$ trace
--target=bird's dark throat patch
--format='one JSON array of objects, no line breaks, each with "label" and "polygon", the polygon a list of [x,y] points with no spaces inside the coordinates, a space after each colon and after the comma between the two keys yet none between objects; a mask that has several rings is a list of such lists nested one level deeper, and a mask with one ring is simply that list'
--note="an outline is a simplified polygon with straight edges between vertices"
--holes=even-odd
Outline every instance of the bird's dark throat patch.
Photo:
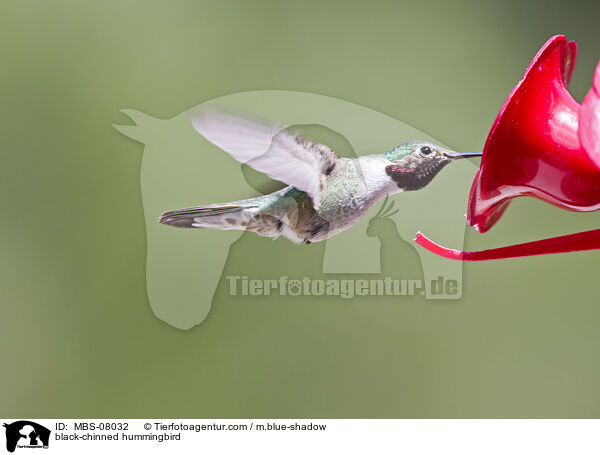
[{"label": "bird's dark throat patch", "polygon": [[[385,169],[387,174],[398,184],[398,187],[407,191],[417,190],[426,186],[435,176],[437,172],[419,172],[419,170],[415,168],[407,168],[395,165],[388,165]],[[442,166],[446,164],[442,164]]]}]

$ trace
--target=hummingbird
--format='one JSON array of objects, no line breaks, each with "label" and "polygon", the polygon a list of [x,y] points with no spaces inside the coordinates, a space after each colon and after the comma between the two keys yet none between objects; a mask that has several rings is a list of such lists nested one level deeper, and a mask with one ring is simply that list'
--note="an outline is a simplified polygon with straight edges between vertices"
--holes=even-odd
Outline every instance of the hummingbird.
[{"label": "hummingbird", "polygon": [[355,158],[340,157],[329,147],[306,138],[293,129],[261,119],[223,109],[212,108],[191,116],[192,125],[199,134],[235,159],[288,186],[270,194],[248,199],[168,211],[159,216],[159,223],[182,228],[211,228],[225,230],[249,230],[261,236],[275,239],[281,236],[295,243],[308,244],[325,240],[353,226],[378,202],[389,195],[409,191],[415,191],[426,187],[443,168],[454,160],[478,156],[482,153],[459,153],[429,142],[419,141],[405,142],[384,153],[359,156]]}]

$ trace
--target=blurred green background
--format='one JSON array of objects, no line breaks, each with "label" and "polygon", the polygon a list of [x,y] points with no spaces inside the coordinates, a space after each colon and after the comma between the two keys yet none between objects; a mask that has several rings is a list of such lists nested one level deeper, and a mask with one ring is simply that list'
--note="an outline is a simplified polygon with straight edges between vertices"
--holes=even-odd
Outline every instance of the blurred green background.
[{"label": "blurred green background", "polygon": [[[1,340],[0,411],[2,417],[499,417],[600,417],[600,304],[597,290],[598,252],[594,252],[465,265],[463,299],[439,303],[380,300],[301,299],[283,304],[274,299],[231,299],[221,285],[205,323],[185,332],[159,321],[152,313],[146,297],[145,272],[146,240],[139,181],[143,146],[116,132],[110,123],[128,123],[119,110],[129,106],[159,118],[169,118],[201,102],[230,93],[261,89],[299,90],[332,96],[358,103],[404,121],[461,151],[481,149],[498,109],[542,43],[553,34],[565,34],[581,46],[571,86],[573,95],[580,101],[590,87],[593,70],[600,56],[599,2],[529,1],[312,2],[152,1],[4,1],[0,6],[0,135],[2,159],[0,169],[0,232]],[[568,213],[532,199],[515,200],[499,224],[483,236],[469,229],[465,247],[476,249],[597,227],[600,215]]]}]

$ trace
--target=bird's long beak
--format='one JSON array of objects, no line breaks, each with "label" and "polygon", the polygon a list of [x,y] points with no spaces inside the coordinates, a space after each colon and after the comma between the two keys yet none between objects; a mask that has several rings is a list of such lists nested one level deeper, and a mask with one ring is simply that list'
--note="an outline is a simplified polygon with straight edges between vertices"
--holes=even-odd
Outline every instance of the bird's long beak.
[{"label": "bird's long beak", "polygon": [[444,151],[444,155],[448,158],[453,160],[458,159],[476,157],[481,157],[483,153],[481,152],[469,152],[461,153],[447,150],[449,151]]}]

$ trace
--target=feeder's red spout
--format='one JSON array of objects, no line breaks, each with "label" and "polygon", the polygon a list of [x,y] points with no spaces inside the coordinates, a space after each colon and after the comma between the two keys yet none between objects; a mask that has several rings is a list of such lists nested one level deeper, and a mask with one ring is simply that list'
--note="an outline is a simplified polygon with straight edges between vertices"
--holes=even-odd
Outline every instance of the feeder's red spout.
[{"label": "feeder's red spout", "polygon": [[[600,209],[600,63],[596,69],[593,84],[582,105],[572,98],[567,88],[575,62],[577,51],[576,43],[560,35],[549,39],[532,60],[524,75],[504,103],[491,129],[485,144],[480,167],[473,182],[468,201],[467,222],[483,233],[490,229],[502,216],[513,197],[531,196],[567,210],[585,212]],[[600,229],[477,252],[465,252],[444,248],[419,233],[415,240],[422,246],[439,255],[456,260],[472,261],[600,249]]]},{"label": "feeder's red spout", "polygon": [[[555,36],[545,43],[527,69],[522,79],[513,90],[503,105],[487,138],[480,167],[472,186],[468,203],[467,222],[483,233],[492,227],[502,215],[512,198],[519,196],[532,196],[568,210],[581,211],[592,211],[600,208],[600,168],[584,148],[580,139],[580,124],[587,124],[583,117],[593,117],[595,112],[586,112],[570,94],[567,87],[577,55],[577,47],[574,41],[568,42],[564,36]],[[600,138],[600,130],[596,129],[589,136]]]}]

